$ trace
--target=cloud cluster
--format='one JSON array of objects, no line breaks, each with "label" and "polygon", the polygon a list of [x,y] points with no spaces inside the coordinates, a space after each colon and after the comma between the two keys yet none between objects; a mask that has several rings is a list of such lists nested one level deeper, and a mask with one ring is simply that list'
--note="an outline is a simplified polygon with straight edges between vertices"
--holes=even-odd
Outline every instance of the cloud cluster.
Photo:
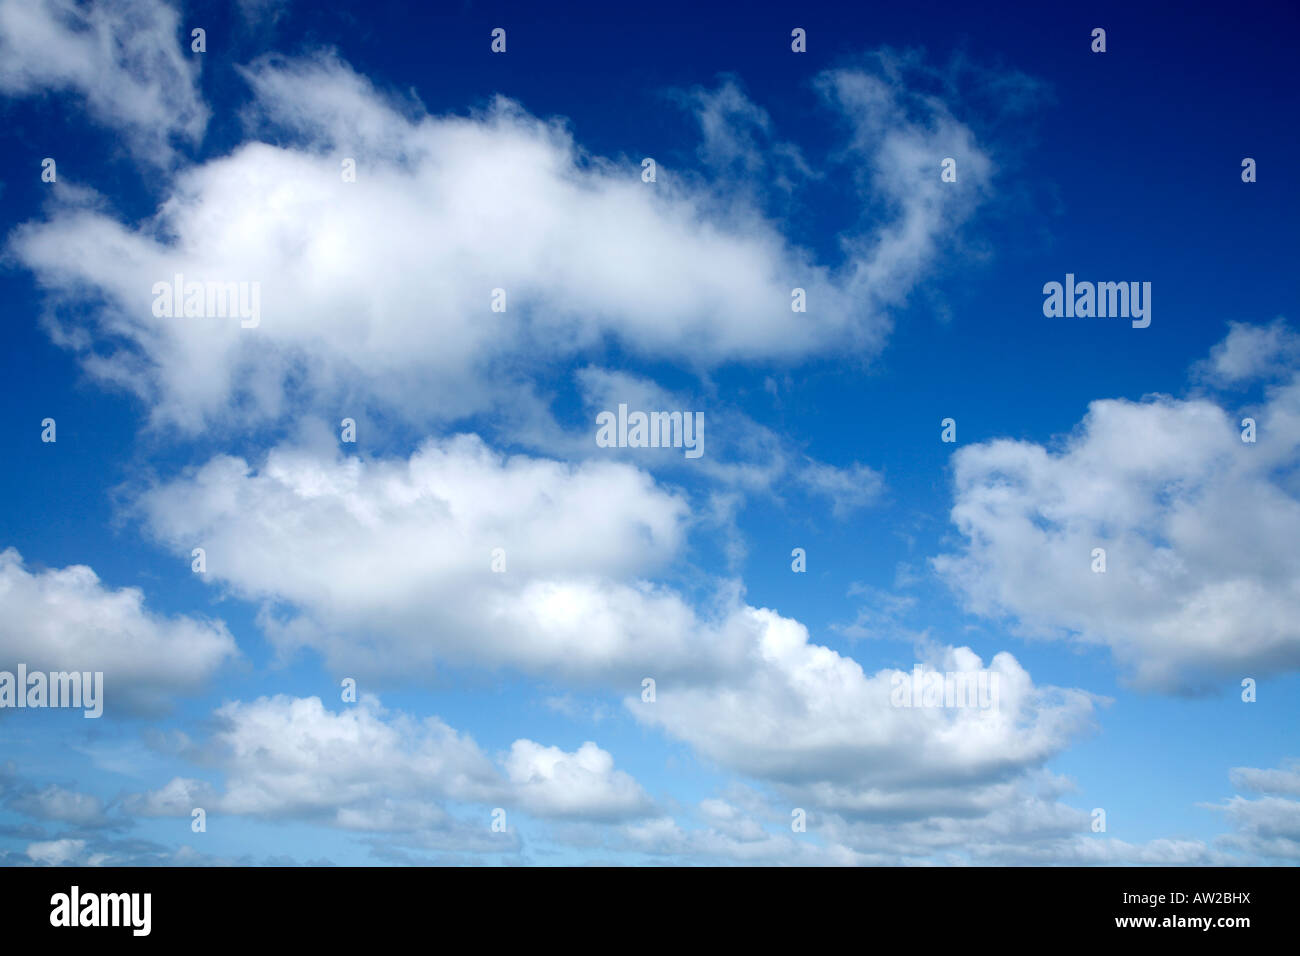
[{"label": "cloud cluster", "polygon": [[[629,699],[631,712],[732,771],[798,792],[813,805],[866,816],[986,812],[1014,798],[1014,782],[1055,755],[1090,725],[1094,701],[1083,692],[1037,687],[1012,656],[1000,653],[987,667],[967,648],[938,650],[926,669],[997,676],[1000,692],[997,709],[899,708],[891,699],[895,670],[866,675],[858,663],[812,641],[803,625],[724,593],[713,613],[705,618],[677,591],[642,580],[678,557],[685,543],[684,502],[627,464],[589,461],[576,465],[492,453],[473,435],[426,444],[408,459],[361,459],[303,448],[278,448],[257,468],[223,457],[144,493],[137,505],[153,533],[183,553],[195,541],[208,546],[208,573],[243,596],[279,606],[278,639],[317,648],[343,674],[363,668],[393,679],[436,661],[512,668],[533,675],[590,681],[640,695],[641,677],[654,676],[660,689],[655,704]],[[587,768],[580,750],[572,767],[560,762],[558,750],[516,749],[508,770],[519,783],[532,779],[533,805],[564,806],[560,792],[580,793]],[[487,542],[503,546],[505,571],[494,573]]]},{"label": "cloud cluster", "polygon": [[[539,378],[572,366],[584,408],[682,408],[680,397],[646,378],[582,363],[615,352],[704,374],[732,362],[790,364],[823,355],[873,356],[941,250],[988,196],[997,169],[987,148],[942,95],[915,86],[917,62],[888,56],[818,77],[822,105],[848,136],[835,158],[857,171],[835,261],[796,242],[775,208],[820,175],[733,79],[677,96],[699,120],[703,171],[659,167],[655,183],[642,182],[640,156],[594,156],[567,123],[499,97],[464,115],[431,115],[328,55],[263,58],[239,70],[250,90],[244,144],[168,177],[153,218],[126,222],[86,190],[56,187],[48,218],[17,228],[7,246],[47,295],[46,328],[96,378],[143,398],[155,424],[200,433],[214,425],[278,423],[330,398],[422,426],[511,409],[514,445],[542,453],[505,455],[476,435],[436,435],[406,457],[343,456],[328,434],[245,458],[220,455],[142,490],[131,504],[149,534],[179,555],[204,547],[208,580],[261,608],[258,622],[283,652],[311,647],[338,673],[419,681],[444,664],[505,670],[624,694],[631,715],[763,792],[707,798],[683,815],[666,811],[594,741],[570,751],[521,738],[495,759],[445,721],[386,711],[374,697],[333,712],[316,697],[279,696],[223,703],[206,738],[183,752],[207,772],[125,797],[119,809],[139,817],[187,817],[193,808],[269,821],[300,820],[361,834],[381,852],[520,853],[518,831],[496,834],[473,812],[499,805],[550,822],[561,841],[682,860],[831,863],[961,862],[1206,863],[1224,858],[1196,840],[1133,844],[1088,835],[1086,814],[1062,802],[1070,784],[1045,766],[1091,726],[1099,700],[1084,691],[1039,685],[1010,653],[983,660],[967,647],[921,647],[924,668],[998,681],[993,708],[898,707],[895,669],[874,671],[813,640],[803,623],[747,603],[739,582],[684,582],[688,535],[700,523],[728,524],[739,494],[786,485],[827,499],[840,519],[882,497],[884,476],[857,461],[840,468],[789,451],[782,437],[721,402],[709,413],[709,453],[694,473],[724,489],[699,516],[686,496],[640,468],[681,468],[681,454],[594,457],[588,435],[565,432],[533,392]],[[1023,633],[1106,644],[1141,685],[1176,691],[1300,666],[1300,489],[1293,464],[1300,445],[1300,345],[1281,322],[1264,329],[1237,325],[1195,373],[1208,386],[1265,385],[1256,443],[1242,443],[1238,415],[1212,396],[1095,401],[1077,430],[1058,447],[1003,440],[962,448],[954,458],[954,520],[966,542],[935,562],[977,613],[1012,616]],[[138,159],[172,168],[178,144],[198,144],[208,120],[175,12],[152,1],[0,3],[0,94],[73,93],[96,121],[121,130]],[[148,709],[199,686],[238,651],[224,623],[148,613],[138,589],[106,589],[88,567],[31,572],[14,549],[0,553],[0,654],[38,669],[104,670],[110,703]],[[6,810],[73,830],[27,840],[26,861],[54,865],[140,858],[195,860],[85,835],[114,825],[116,805],[57,785],[5,789]],[[1236,825],[1224,848],[1278,858],[1299,858],[1295,769],[1234,771],[1240,795],[1218,808]],[[186,280],[260,283],[261,321],[252,329],[233,319],[155,315],[155,284]],[[789,808],[808,809],[813,838],[789,831]],[[936,175],[944,157],[956,160],[956,184]],[[636,696],[645,676],[658,681],[654,702]],[[808,312],[791,311],[792,289],[805,290]],[[1106,549],[1107,573],[1094,574],[1094,548]]]},{"label": "cloud cluster", "polygon": [[490,813],[482,809],[477,819],[448,810],[446,803],[504,809],[546,819],[578,819],[614,822],[646,816],[655,806],[634,778],[615,768],[612,755],[588,741],[572,753],[524,739],[517,739],[498,765],[468,736],[435,717],[420,719],[389,711],[370,695],[334,713],[318,699],[283,696],[226,703],[215,712],[211,738],[188,747],[185,755],[221,775],[222,784],[178,776],[159,789],[127,796],[123,805],[127,813],[147,817],[188,816],[199,806],[208,813],[307,821],[362,833],[386,834],[423,849],[471,852],[518,852],[517,830],[493,831]]},{"label": "cloud cluster", "polygon": [[[1300,367],[1286,362],[1288,333],[1276,325],[1270,329],[1235,328],[1212,355],[1209,374],[1242,383],[1270,375],[1282,380],[1266,387],[1264,401],[1247,416],[1232,413],[1211,396],[1093,401],[1078,428],[1056,449],[1028,441],[999,440],[961,448],[954,458],[955,499],[951,517],[966,540],[964,548],[934,561],[978,614],[1013,615],[1022,631],[1034,636],[1065,637],[1108,646],[1139,685],[1170,691],[1194,691],[1300,667],[1300,488],[1294,472],[1300,446]],[[1244,441],[1243,417],[1255,418],[1256,441]],[[1105,573],[1094,572],[1096,548],[1105,549]]]}]

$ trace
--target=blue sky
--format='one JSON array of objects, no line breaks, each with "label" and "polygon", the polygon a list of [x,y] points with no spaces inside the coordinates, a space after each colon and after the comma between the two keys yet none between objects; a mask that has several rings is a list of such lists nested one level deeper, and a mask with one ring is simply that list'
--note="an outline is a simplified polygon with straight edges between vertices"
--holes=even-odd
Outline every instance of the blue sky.
[{"label": "blue sky", "polygon": [[[1229,22],[1219,12],[1116,4],[998,9],[748,5],[736,11],[572,5],[565,13],[466,3],[438,13],[385,2],[332,11],[296,4],[0,3],[0,189],[6,468],[0,471],[0,669],[104,671],[106,712],[0,709],[0,850],[6,863],[239,863],[1252,864],[1300,859],[1300,783],[1295,736],[1300,652],[1300,339],[1296,332],[1295,84],[1283,70],[1295,9],[1269,4]],[[596,414],[618,408],[703,413],[705,452],[597,446]],[[1045,317],[1043,286],[1071,273],[1081,281],[1151,283],[1151,320]],[[893,707],[889,689],[916,667],[1000,678],[997,708]],[[188,279],[260,284],[260,317],[156,315],[154,283]]]}]

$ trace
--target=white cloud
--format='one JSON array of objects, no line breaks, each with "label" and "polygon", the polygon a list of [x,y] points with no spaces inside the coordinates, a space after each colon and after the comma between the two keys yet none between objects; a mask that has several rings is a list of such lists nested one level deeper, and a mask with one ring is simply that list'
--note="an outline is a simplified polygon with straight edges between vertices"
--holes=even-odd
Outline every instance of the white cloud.
[{"label": "white cloud", "polygon": [[473,800],[496,793],[496,772],[472,740],[434,717],[419,721],[400,715],[387,716],[372,697],[334,713],[326,710],[319,699],[280,696],[250,702],[228,702],[215,712],[221,727],[213,736],[213,754],[229,771],[219,807],[222,812],[258,815],[319,811],[333,816],[375,797],[428,795]]},{"label": "white cloud", "polygon": [[[1026,441],[999,440],[961,448],[955,455],[956,500],[951,517],[967,540],[963,551],[942,556],[935,563],[979,614],[1014,614],[1025,634],[1053,637],[1076,635],[1083,641],[1109,646],[1138,684],[1169,690],[1194,690],[1217,684],[1236,686],[1242,676],[1260,676],[1300,667],[1300,499],[1293,471],[1300,443],[1300,378],[1270,388],[1258,412],[1258,443],[1243,443],[1238,417],[1207,398],[1180,400],[1156,395],[1143,401],[1103,400],[1092,402],[1082,423],[1057,451]],[[1107,572],[1093,573],[1093,548],[1105,548]]]},{"label": "white cloud", "polygon": [[[314,646],[344,673],[420,677],[440,662],[469,663],[585,679],[638,680],[651,664],[659,671],[700,663],[696,614],[676,593],[641,580],[670,562],[682,546],[688,515],[684,501],[629,465],[595,461],[572,465],[523,456],[499,456],[473,435],[427,442],[408,459],[367,460],[303,448],[277,447],[258,468],[225,456],[143,494],[137,505],[154,534],[179,552],[205,546],[208,574],[248,599],[291,605],[291,613],[268,607],[262,620],[282,647]],[[495,548],[504,550],[504,573],[492,571]]]},{"label": "white cloud", "polygon": [[901,707],[894,704],[895,677],[911,676],[888,668],[868,676],[857,662],[811,642],[803,625],[764,609],[744,612],[760,636],[752,649],[751,669],[720,687],[680,687],[660,681],[654,705],[630,697],[625,704],[638,719],[687,742],[726,769],[780,785],[822,808],[861,814],[906,815],[986,809],[1003,797],[998,788],[1049,759],[1090,726],[1094,701],[1081,691],[1037,687],[1011,654],[999,653],[987,668],[969,648],[940,648],[924,669],[985,675],[998,680],[998,701],[995,707]]},{"label": "white cloud", "polygon": [[1197,367],[1197,372],[1209,381],[1222,386],[1229,386],[1286,373],[1300,364],[1300,338],[1280,319],[1267,326],[1259,326],[1236,322],[1230,323],[1230,331],[1227,337],[1213,348],[1208,359]]},{"label": "white cloud", "polygon": [[447,800],[477,801],[501,796],[500,774],[472,739],[433,717],[422,720],[388,712],[372,696],[334,713],[326,709],[319,698],[296,698],[280,695],[248,702],[234,701],[222,705],[214,714],[215,731],[191,756],[223,775],[222,785],[178,776],[157,790],[127,796],[123,805],[128,813],[140,816],[189,816],[196,806],[210,814],[238,815],[273,820],[294,819],[353,831],[411,835],[439,848],[511,852],[518,850],[517,838],[507,833],[494,843],[486,815],[481,825],[453,816],[440,804]]},{"label": "white cloud", "polygon": [[26,854],[34,863],[54,866],[60,866],[67,865],[81,856],[87,841],[78,839],[59,839],[59,840],[31,842],[26,849]]},{"label": "white cloud", "polygon": [[530,740],[522,739],[514,742],[504,765],[517,797],[528,811],[544,817],[578,817],[586,819],[612,819],[643,816],[654,807],[649,797],[630,775],[614,769],[613,756],[588,740],[576,752],[567,753],[556,747],[545,747]]},{"label": "white cloud", "polygon": [[199,57],[181,46],[182,30],[176,10],[156,0],[99,0],[86,5],[64,0],[0,0],[0,95],[30,96],[48,92],[71,92],[83,101],[90,116],[101,124],[123,130],[136,156],[152,164],[165,165],[172,160],[174,140],[196,143],[202,136],[209,115],[197,89]]},{"label": "white cloud", "polygon": [[[297,819],[352,831],[396,835],[404,845],[422,849],[514,853],[520,848],[516,832],[493,833],[487,808],[497,806],[546,818],[608,822],[644,816],[654,807],[648,796],[631,776],[614,768],[613,756],[589,741],[572,754],[525,739],[516,740],[499,767],[469,738],[434,716],[420,720],[385,709],[370,695],[336,712],[327,710],[319,698],[278,697],[228,702],[214,713],[216,731],[190,756],[223,776],[221,785],[179,776],[156,790],[130,795],[123,801],[126,812],[140,816],[189,816],[196,806],[208,812],[271,819]],[[442,805],[448,801],[483,806],[480,819],[454,815]]]},{"label": "white cloud", "polygon": [[[886,308],[902,301],[955,228],[969,216],[990,168],[968,131],[937,104],[860,73],[835,73],[826,87],[855,125],[854,160],[877,172],[862,188],[882,191],[894,218],[862,224],[844,264],[819,264],[750,203],[664,170],[655,185],[641,182],[637,161],[605,159],[583,151],[563,122],[541,120],[501,98],[469,117],[425,115],[420,107],[389,99],[337,59],[261,60],[244,72],[257,97],[249,119],[257,131],[285,130],[300,147],[248,142],[229,155],[182,171],[154,220],[134,226],[72,203],[15,233],[11,248],[52,295],[47,320],[57,341],[77,347],[90,373],[139,393],[154,405],[155,420],[193,429],[233,413],[244,422],[282,415],[289,399],[345,389],[418,421],[448,419],[492,407],[530,370],[615,340],[633,353],[703,368],[735,360],[793,360],[835,348],[874,354],[890,326]],[[178,273],[192,280],[260,281],[262,318],[257,329],[242,329],[238,320],[159,318],[152,315],[153,285]],[[966,163],[962,189],[939,188],[936,161],[954,149]],[[74,325],[56,306],[94,292],[91,325]],[[341,182],[341,158],[357,159],[357,182]],[[807,290],[808,312],[791,312],[791,289]],[[494,288],[507,290],[508,312],[489,310]]]},{"label": "white cloud", "polygon": [[30,671],[102,671],[105,714],[122,708],[155,710],[164,707],[173,695],[195,692],[224,662],[238,655],[237,645],[224,624],[181,616],[169,618],[147,611],[139,588],[112,589],[104,587],[93,570],[83,564],[32,573],[14,548],[0,552],[0,604],[6,611],[0,618],[0,656],[8,670],[24,662]]}]

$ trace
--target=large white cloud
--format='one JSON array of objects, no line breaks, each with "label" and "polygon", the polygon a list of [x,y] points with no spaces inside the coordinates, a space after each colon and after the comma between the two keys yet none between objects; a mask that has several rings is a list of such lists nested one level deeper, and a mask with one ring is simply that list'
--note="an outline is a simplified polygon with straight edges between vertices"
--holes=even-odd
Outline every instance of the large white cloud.
[{"label": "large white cloud", "polygon": [[[705,626],[679,594],[644,580],[679,554],[689,512],[681,496],[655,486],[648,475],[626,464],[590,461],[577,465],[494,453],[473,435],[427,442],[408,459],[366,459],[306,448],[277,447],[259,467],[225,456],[144,493],[137,504],[153,534],[185,555],[195,546],[207,549],[207,574],[247,598],[269,602],[263,621],[283,647],[313,646],[346,673],[424,676],[439,663],[467,663],[582,679],[617,679],[633,687],[651,666],[657,674],[717,659],[719,651],[699,648]],[[493,550],[503,550],[504,572],[493,571]]]},{"label": "large white cloud", "polygon": [[849,814],[894,818],[941,813],[982,813],[1014,797],[1008,785],[1057,754],[1090,726],[1095,700],[1082,691],[1037,687],[1011,654],[998,653],[988,667],[968,648],[934,648],[921,671],[963,675],[990,688],[986,707],[938,706],[899,706],[895,689],[916,673],[885,669],[869,676],[856,661],[810,641],[805,626],[763,608],[745,611],[761,637],[752,645],[748,670],[721,687],[658,685],[655,703],[629,698],[625,704],[638,719],[687,742],[726,769],[776,784],[795,799],[807,799],[817,807]]},{"label": "large white cloud", "polygon": [[225,624],[181,616],[171,618],[148,611],[139,588],[107,589],[92,569],[83,565],[32,572],[25,567],[21,555],[11,547],[0,553],[0,654],[4,668],[12,671],[18,663],[25,663],[30,671],[102,671],[104,675],[104,713],[163,708],[174,695],[197,692],[224,662],[238,656],[236,644]]},{"label": "large white cloud", "polygon": [[122,130],[137,157],[157,166],[171,162],[175,141],[197,142],[205,128],[209,112],[197,89],[200,56],[181,48],[181,23],[176,10],[156,0],[99,0],[85,5],[66,0],[0,0],[0,95],[27,96],[50,92],[72,92],[98,123]]},{"label": "large white cloud", "polygon": [[[701,367],[732,360],[790,360],[836,347],[874,353],[890,325],[888,309],[905,298],[940,246],[971,213],[987,186],[992,167],[971,134],[940,102],[861,71],[832,74],[823,85],[830,103],[847,114],[854,133],[847,155],[864,170],[861,202],[881,215],[845,237],[846,261],[825,265],[788,240],[756,204],[729,194],[726,179],[709,182],[663,169],[654,184],[641,182],[639,158],[612,160],[586,153],[563,122],[541,120],[502,98],[470,116],[427,116],[418,106],[392,101],[338,60],[324,57],[262,60],[244,71],[256,97],[249,118],[258,136],[286,131],[291,146],[252,142],[179,174],[154,220],[130,225],[66,196],[48,221],[30,223],[14,235],[11,248],[52,295],[48,321],[56,340],[77,348],[91,373],[134,390],[154,404],[155,418],[194,430],[233,411],[246,421],[283,414],[285,401],[321,391],[350,393],[420,420],[445,419],[490,407],[534,366],[615,340],[635,353]],[[190,280],[261,282],[261,325],[246,329],[233,319],[155,318],[153,285],[180,273]],[[94,295],[88,327],[68,319],[58,304]],[[957,156],[963,171],[959,184],[940,184],[937,169],[944,156]],[[791,312],[791,289],[806,289],[808,312]],[[357,160],[357,182],[343,182],[341,159]],[[495,288],[506,289],[508,312],[489,308]]]},{"label": "large white cloud", "polygon": [[[1067,636],[1109,646],[1139,684],[1169,690],[1195,690],[1216,684],[1235,687],[1242,677],[1266,675],[1300,667],[1300,488],[1295,470],[1300,450],[1300,381],[1292,364],[1284,381],[1266,388],[1262,404],[1237,415],[1209,396],[1094,401],[1080,426],[1056,449],[1025,441],[996,440],[960,449],[954,459],[956,498],[951,517],[966,539],[964,550],[938,558],[935,566],[957,586],[975,612],[1013,615],[1025,633],[1037,636]],[[1288,352],[1259,349],[1262,339],[1282,341],[1277,330],[1236,331],[1215,351],[1210,372],[1240,382],[1264,373]],[[1241,419],[1256,419],[1257,442],[1243,442]],[[1106,573],[1093,572],[1094,548],[1105,548]]]}]

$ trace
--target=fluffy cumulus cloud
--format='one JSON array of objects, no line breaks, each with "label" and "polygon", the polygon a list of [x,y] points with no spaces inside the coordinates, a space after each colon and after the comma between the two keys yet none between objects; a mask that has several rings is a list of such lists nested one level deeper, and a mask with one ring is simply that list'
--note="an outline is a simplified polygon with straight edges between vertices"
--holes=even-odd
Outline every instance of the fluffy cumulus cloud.
[{"label": "fluffy cumulus cloud", "polygon": [[197,89],[199,57],[189,56],[181,45],[182,31],[177,11],[158,0],[99,0],[86,5],[67,0],[0,0],[0,93],[10,96],[30,96],[49,92],[73,94],[95,121],[123,131],[136,156],[151,164],[165,165],[173,159],[173,147],[179,142],[194,144],[201,138],[210,114]]},{"label": "fluffy cumulus cloud", "polygon": [[370,697],[337,713],[326,710],[319,698],[278,697],[226,703],[214,715],[216,728],[210,739],[192,747],[190,756],[224,776],[224,785],[178,776],[159,789],[126,797],[126,812],[141,816],[189,816],[196,806],[211,814],[239,815],[265,819],[297,819],[363,833],[418,834],[430,849],[513,853],[519,847],[515,834],[504,834],[494,844],[488,823],[477,826],[445,810],[446,799],[479,800],[496,796],[500,789],[494,767],[473,741],[436,718],[420,720],[386,712]]},{"label": "fluffy cumulus cloud", "polygon": [[[612,755],[588,741],[573,753],[519,738],[497,764],[469,737],[435,717],[420,719],[384,709],[376,698],[363,696],[359,703],[330,712],[318,698],[278,697],[226,703],[215,712],[211,739],[185,747],[185,755],[222,776],[222,783],[180,776],[156,790],[129,795],[123,809],[138,816],[189,816],[195,806],[212,813],[271,819],[299,819],[363,833],[387,834],[419,849],[472,852],[517,852],[520,846],[516,829],[494,832],[489,809],[500,808],[546,819],[580,819],[613,822],[646,816],[655,805],[633,777],[615,768]],[[446,803],[484,806],[475,818],[448,810]]]},{"label": "fluffy cumulus cloud", "polygon": [[531,812],[548,817],[578,817],[586,820],[644,815],[653,805],[648,795],[630,775],[614,769],[612,755],[590,742],[585,742],[576,752],[567,753],[556,747],[545,747],[529,740],[517,740],[505,761],[505,770],[523,806]]},{"label": "fluffy cumulus cloud", "polygon": [[[250,140],[230,154],[181,170],[152,220],[126,224],[67,191],[47,221],[30,223],[13,236],[11,249],[50,293],[49,327],[56,340],[80,351],[92,374],[135,391],[152,403],[158,419],[194,429],[235,409],[244,420],[278,416],[293,397],[345,388],[421,421],[445,419],[492,407],[531,368],[614,340],[635,353],[701,368],[732,360],[791,360],[837,347],[877,351],[890,324],[888,310],[906,298],[937,246],[970,216],[992,169],[972,133],[932,99],[913,96],[896,81],[854,72],[834,74],[824,85],[828,103],[846,115],[854,132],[848,153],[863,170],[861,203],[878,211],[843,240],[848,256],[827,264],[790,242],[756,204],[727,194],[727,183],[661,171],[655,184],[641,182],[639,160],[590,155],[563,122],[536,117],[502,98],[467,116],[429,116],[419,106],[390,98],[335,58],[262,59],[243,71],[255,97],[247,114],[254,134],[292,146]],[[177,276],[193,282],[260,282],[260,324],[244,329],[236,318],[156,317],[154,285]],[[934,164],[955,151],[964,165],[961,189],[939,188]],[[96,304],[72,321],[60,306],[90,293]],[[806,290],[807,313],[791,311],[793,288]],[[340,175],[345,158],[357,161],[355,183]],[[492,311],[494,289],[505,290],[506,311]]]},{"label": "fluffy cumulus cloud", "polygon": [[[886,669],[869,676],[856,661],[811,642],[803,625],[762,608],[746,611],[761,637],[753,646],[748,671],[722,688],[677,687],[661,682],[653,706],[631,698],[626,705],[639,720],[662,728],[727,769],[777,785],[787,793],[836,812],[895,819],[934,813],[980,813],[1007,802],[1015,780],[1055,755],[1090,725],[1095,700],[1081,691],[1037,687],[1010,654],[998,654],[987,668],[969,648],[936,649],[917,673]],[[936,686],[952,674],[953,699],[926,696],[925,686]]]},{"label": "fluffy cumulus cloud", "polygon": [[222,664],[238,655],[236,644],[225,624],[186,616],[168,617],[148,611],[140,589],[105,587],[92,569],[83,565],[37,571],[27,569],[18,551],[10,548],[0,553],[0,605],[6,610],[0,617],[0,653],[4,668],[12,671],[21,662],[31,671],[77,671],[104,672],[104,712],[164,708],[175,694],[197,692]]},{"label": "fluffy cumulus cloud", "polygon": [[[1191,691],[1300,667],[1300,488],[1294,471],[1300,442],[1300,368],[1275,366],[1295,351],[1269,349],[1290,339],[1277,325],[1271,329],[1235,329],[1209,360],[1211,373],[1243,384],[1267,375],[1279,379],[1264,387],[1262,403],[1241,413],[1211,396],[1093,401],[1081,425],[1057,448],[1006,439],[965,447],[956,454],[953,520],[966,539],[965,548],[935,561],[978,613],[1012,615],[1026,634],[1070,637],[1110,647],[1138,684],[1161,689]],[[1243,441],[1243,417],[1256,419],[1256,442]],[[1096,548],[1105,549],[1106,573],[1093,572]]]},{"label": "fluffy cumulus cloud", "polygon": [[363,459],[302,447],[274,449],[258,467],[224,456],[144,494],[137,505],[154,534],[184,553],[198,540],[207,549],[207,574],[247,598],[266,602],[265,623],[282,647],[312,646],[348,673],[418,674],[441,662],[468,663],[583,679],[638,680],[646,666],[674,669],[710,658],[694,649],[707,627],[678,593],[643,580],[678,555],[689,514],[684,501],[630,465],[594,461],[575,465],[493,452],[473,435],[428,442],[406,459]]}]

